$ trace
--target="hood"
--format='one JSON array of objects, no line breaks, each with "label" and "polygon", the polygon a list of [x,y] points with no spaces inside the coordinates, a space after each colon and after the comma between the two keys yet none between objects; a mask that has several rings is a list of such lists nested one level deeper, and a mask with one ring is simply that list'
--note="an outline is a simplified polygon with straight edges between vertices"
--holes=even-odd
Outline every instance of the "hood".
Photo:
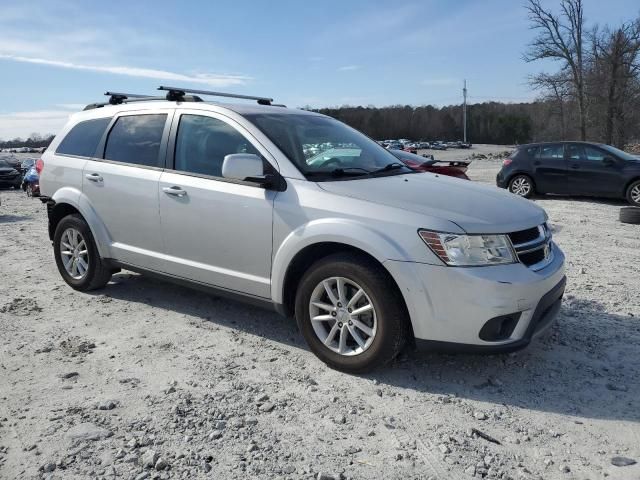
[{"label": "hood", "polygon": [[[390,206],[453,222],[468,233],[507,233],[534,227],[546,221],[547,216],[544,210],[531,201],[521,198],[501,189],[451,177],[426,173],[417,173],[364,179],[324,182],[317,183],[324,190],[335,194]],[[428,224],[415,226],[428,228]]]},{"label": "hood", "polygon": [[0,173],[5,174],[15,174],[19,173],[17,170],[12,167],[0,167]]}]

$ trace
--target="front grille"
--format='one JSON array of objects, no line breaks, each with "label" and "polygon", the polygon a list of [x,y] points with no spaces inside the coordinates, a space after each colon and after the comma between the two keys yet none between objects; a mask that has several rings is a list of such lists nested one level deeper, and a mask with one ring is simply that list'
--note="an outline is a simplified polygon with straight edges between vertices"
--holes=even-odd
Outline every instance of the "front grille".
[{"label": "front grille", "polygon": [[546,258],[545,253],[545,248],[541,248],[530,252],[524,253],[519,254],[518,256],[521,262],[526,265],[529,266],[533,265],[542,261]]},{"label": "front grille", "polygon": [[538,270],[543,268],[552,260],[551,237],[551,233],[546,225],[540,225],[540,226],[529,229],[519,231],[508,234],[520,262],[534,270]]},{"label": "front grille", "polygon": [[540,234],[538,227],[532,228],[515,232],[509,234],[509,237],[514,245],[525,243],[539,238]]}]

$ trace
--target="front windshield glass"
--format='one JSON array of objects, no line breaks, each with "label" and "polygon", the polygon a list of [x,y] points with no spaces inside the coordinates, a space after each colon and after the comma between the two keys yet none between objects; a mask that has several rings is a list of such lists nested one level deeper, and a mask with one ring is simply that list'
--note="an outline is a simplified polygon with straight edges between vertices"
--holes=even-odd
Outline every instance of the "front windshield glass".
[{"label": "front windshield glass", "polygon": [[601,147],[618,157],[624,160],[638,160],[638,157],[625,152],[615,147],[608,145],[604,145],[604,143]]},{"label": "front windshield glass", "polygon": [[[332,118],[316,115],[294,114],[252,114],[245,116],[251,121],[288,157],[305,176],[314,177],[314,180],[335,178],[336,176],[361,177],[377,174],[403,174],[412,172],[381,146],[358,131]],[[391,165],[395,166],[383,172],[376,172]]]}]

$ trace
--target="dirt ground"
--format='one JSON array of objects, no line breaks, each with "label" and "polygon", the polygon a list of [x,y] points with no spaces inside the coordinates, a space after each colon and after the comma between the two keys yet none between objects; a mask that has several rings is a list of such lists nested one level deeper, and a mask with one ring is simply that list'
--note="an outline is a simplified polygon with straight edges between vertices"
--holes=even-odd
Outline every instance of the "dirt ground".
[{"label": "dirt ground", "polygon": [[[389,367],[365,376],[346,375],[327,368],[310,353],[293,322],[276,314],[126,272],[116,275],[105,290],[80,294],[64,284],[56,269],[46,230],[45,206],[20,191],[2,190],[0,212],[0,479],[58,478],[63,479],[241,478],[464,479],[470,478],[533,479],[640,479],[640,451],[640,227],[618,223],[619,201],[549,197],[534,200],[547,210],[556,241],[566,253],[568,284],[562,309],[553,332],[518,353],[499,356],[467,356],[408,351]],[[475,181],[493,183],[500,160],[482,159],[473,162],[468,174]],[[447,159],[506,150],[502,147],[477,146],[472,150],[436,152],[436,158]]]}]

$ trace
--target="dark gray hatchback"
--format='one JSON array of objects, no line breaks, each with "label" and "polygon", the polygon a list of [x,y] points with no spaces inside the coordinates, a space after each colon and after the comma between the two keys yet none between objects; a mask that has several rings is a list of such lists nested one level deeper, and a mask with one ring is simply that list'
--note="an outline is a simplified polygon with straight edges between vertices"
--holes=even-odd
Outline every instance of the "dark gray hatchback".
[{"label": "dark gray hatchback", "polygon": [[584,142],[555,142],[551,143],[528,144],[520,146],[505,159],[496,179],[498,187],[506,188],[513,193],[527,198],[535,194],[560,194],[615,198],[626,198],[629,203],[635,206],[640,206],[640,158],[608,145]]}]

